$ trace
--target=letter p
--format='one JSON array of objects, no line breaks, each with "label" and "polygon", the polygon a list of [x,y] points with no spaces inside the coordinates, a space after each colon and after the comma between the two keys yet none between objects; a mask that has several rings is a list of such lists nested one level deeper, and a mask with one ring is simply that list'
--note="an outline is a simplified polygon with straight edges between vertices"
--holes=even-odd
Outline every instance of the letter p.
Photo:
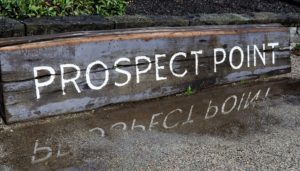
[{"label": "letter p", "polygon": [[[226,51],[224,49],[220,48],[216,48],[215,50],[214,48],[214,71],[216,74],[217,70],[217,65],[224,63],[226,58]],[[224,55],[223,56],[222,58],[219,62],[217,59],[217,53],[220,52]]]},{"label": "letter p", "polygon": [[[38,67],[34,67],[34,73],[35,83],[36,95],[37,99],[40,99],[40,92],[39,88],[42,87],[44,87],[50,85],[54,80],[55,76],[55,72],[53,68],[51,67],[45,66],[42,66]],[[40,70],[46,70],[48,71],[50,75],[50,79],[44,82],[39,82],[38,79],[39,81],[38,75],[38,71],[42,71]]]}]

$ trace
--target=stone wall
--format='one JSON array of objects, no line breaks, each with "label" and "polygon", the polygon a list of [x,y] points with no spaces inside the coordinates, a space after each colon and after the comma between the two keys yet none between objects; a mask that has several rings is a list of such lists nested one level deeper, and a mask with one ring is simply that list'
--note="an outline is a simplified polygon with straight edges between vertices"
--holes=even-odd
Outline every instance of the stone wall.
[{"label": "stone wall", "polygon": [[226,25],[249,24],[261,24],[280,23],[286,26],[293,27],[299,27],[300,23],[300,13],[283,13],[279,14],[266,12],[259,12],[261,13],[239,14],[230,13],[220,14],[196,14],[188,16],[143,16],[139,15],[103,17],[99,16],[81,16],[73,17],[75,16],[64,17],[36,18],[20,20],[20,21],[2,17],[0,19],[0,38],[9,37],[39,35],[60,33],[77,31],[98,30],[107,30],[129,28],[156,27],[170,27],[185,26],[208,25]]}]

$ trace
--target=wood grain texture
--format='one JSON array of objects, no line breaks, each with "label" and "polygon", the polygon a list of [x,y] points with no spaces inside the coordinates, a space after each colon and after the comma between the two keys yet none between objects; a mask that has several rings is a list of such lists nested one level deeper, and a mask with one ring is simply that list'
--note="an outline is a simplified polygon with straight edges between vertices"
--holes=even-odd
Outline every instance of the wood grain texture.
[{"label": "wood grain texture", "polygon": [[[227,83],[269,75],[280,74],[290,72],[289,50],[285,50],[289,45],[289,33],[288,29],[279,25],[241,25],[239,26],[211,26],[171,28],[154,28],[146,30],[140,30],[136,29],[115,31],[72,33],[61,35],[54,35],[54,38],[48,37],[31,37],[15,40],[15,46],[13,42],[5,43],[5,40],[0,40],[0,46],[1,68],[3,87],[4,115],[8,123],[55,115],[94,109],[109,104],[149,99],[182,92],[190,85],[194,88],[201,88],[214,85]],[[259,59],[255,68],[252,64],[249,68],[246,60],[240,69],[236,70],[232,69],[227,58],[225,62],[218,66],[218,71],[214,73],[214,48],[224,48],[227,53],[235,46],[241,47],[246,53],[247,45],[256,45],[260,48],[264,44],[278,42],[280,48],[275,48],[276,58],[276,63],[272,65],[272,53],[270,47],[266,47],[266,66]],[[109,74],[108,84],[102,90],[92,90],[88,87],[85,76],[86,68],[90,63],[99,60],[107,65]],[[54,82],[49,86],[40,89],[41,99],[36,99],[33,68],[40,66],[50,66],[56,71]],[[62,95],[60,75],[60,64],[74,64],[79,66],[81,70],[81,77],[75,81],[82,92],[78,93],[72,84],[68,84],[65,89],[66,95]],[[140,83],[136,84],[136,67],[135,56],[146,56],[150,58],[152,66],[148,73],[140,75]],[[121,68],[132,73],[132,80],[125,87],[118,87],[113,84],[117,82],[125,82],[126,76],[115,71],[114,62],[122,56],[131,60],[122,64]],[[176,52],[184,52],[188,54],[187,58],[180,57],[174,63],[173,68],[176,73],[182,73],[186,68],[187,74],[181,78],[175,77],[170,71],[169,65],[170,59]],[[161,59],[159,65],[166,67],[159,72],[161,76],[167,77],[167,80],[155,81],[155,74],[154,59],[155,54],[166,54],[166,57]],[[100,85],[104,79],[104,68],[99,68],[91,73],[92,82],[96,85]],[[195,57],[189,52],[203,50],[203,54],[199,58],[199,74],[195,75]],[[39,77],[40,81],[49,79],[49,73],[40,73]],[[76,71],[68,70],[64,77],[71,78],[75,76]],[[137,67],[143,70],[150,64],[146,62]],[[238,64],[240,59],[234,56],[233,63]]]}]

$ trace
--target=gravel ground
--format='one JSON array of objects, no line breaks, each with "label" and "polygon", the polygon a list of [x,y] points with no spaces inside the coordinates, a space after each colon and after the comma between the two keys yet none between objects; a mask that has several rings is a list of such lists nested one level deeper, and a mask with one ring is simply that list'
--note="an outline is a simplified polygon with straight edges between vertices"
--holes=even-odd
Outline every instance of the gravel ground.
[{"label": "gravel ground", "polygon": [[219,135],[203,135],[191,134],[187,135],[171,133],[151,132],[128,132],[124,134],[116,134],[109,142],[110,149],[108,153],[104,153],[103,156],[113,156],[109,161],[109,165],[102,163],[107,163],[107,158],[101,162],[96,158],[86,160],[92,163],[82,167],[83,170],[99,164],[106,165],[107,169],[116,170],[208,170],[289,170],[298,170],[300,167],[300,120],[300,96],[283,96],[276,100],[262,104],[259,111],[257,113],[260,118],[260,127],[248,125],[247,132],[239,133],[239,127],[233,126],[231,133]]},{"label": "gravel ground", "polygon": [[292,78],[299,79],[300,79],[300,56],[293,55],[291,56],[292,72],[291,71]]},{"label": "gravel ground", "polygon": [[198,13],[238,13],[261,12],[276,12],[274,13],[300,12],[300,5],[293,3],[288,3],[284,1],[276,0],[250,0],[252,1],[244,0],[131,0],[126,13],[131,15],[135,14],[150,15],[173,15],[177,16],[182,15],[186,15]]}]

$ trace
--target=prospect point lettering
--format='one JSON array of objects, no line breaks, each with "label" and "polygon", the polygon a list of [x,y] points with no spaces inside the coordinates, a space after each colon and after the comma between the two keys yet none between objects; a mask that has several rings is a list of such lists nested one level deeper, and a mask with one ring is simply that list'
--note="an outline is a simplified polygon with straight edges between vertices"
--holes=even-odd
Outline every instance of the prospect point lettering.
[{"label": "prospect point lettering", "polygon": [[[41,88],[49,86],[53,84],[56,76],[60,76],[62,95],[66,95],[65,88],[67,84],[72,84],[78,93],[82,91],[79,87],[76,81],[82,76],[84,76],[88,87],[92,90],[100,90],[108,84],[110,77],[109,66],[100,60],[96,60],[88,64],[84,69],[75,64],[59,64],[60,72],[56,73],[55,69],[50,66],[38,66],[33,68],[33,72],[35,80],[36,99],[41,99]],[[161,62],[168,59],[169,71],[175,78],[181,78],[189,74],[187,68],[180,73],[176,72],[174,65],[174,61],[186,59],[189,54],[194,59],[195,65],[194,74],[199,76],[199,67],[202,63],[199,63],[199,58],[203,57],[204,50],[194,50],[196,51],[184,52],[178,52],[172,55],[169,59],[166,54],[155,54],[154,57],[144,56],[136,56],[133,61],[129,58],[123,57],[118,58],[114,63],[113,69],[119,74],[125,75],[126,79],[118,80],[113,81],[116,87],[121,87],[125,86],[133,80],[138,85],[141,81],[141,77],[154,68],[155,70],[155,81],[165,81],[169,78],[160,74],[162,70],[166,70],[165,63]],[[261,61],[264,66],[267,65],[266,55],[265,51],[267,47],[272,51],[271,58],[271,63],[273,66],[276,62],[276,55],[274,49],[278,47],[280,43],[270,43],[259,45],[248,45],[246,49],[236,46],[232,48],[228,52],[223,48],[213,48],[213,72],[217,74],[220,64],[228,63],[233,70],[238,70],[244,67],[256,67],[258,62]],[[103,78],[104,78],[100,85],[92,82],[91,75],[92,71],[98,68],[102,69]],[[134,62],[135,69],[135,73],[132,73],[119,66],[126,64],[130,65]],[[76,74],[71,78],[66,78],[65,75],[68,74],[67,70],[74,70]],[[41,78],[40,72],[49,73],[50,77],[46,80]],[[144,66],[140,67],[142,63]]]}]

